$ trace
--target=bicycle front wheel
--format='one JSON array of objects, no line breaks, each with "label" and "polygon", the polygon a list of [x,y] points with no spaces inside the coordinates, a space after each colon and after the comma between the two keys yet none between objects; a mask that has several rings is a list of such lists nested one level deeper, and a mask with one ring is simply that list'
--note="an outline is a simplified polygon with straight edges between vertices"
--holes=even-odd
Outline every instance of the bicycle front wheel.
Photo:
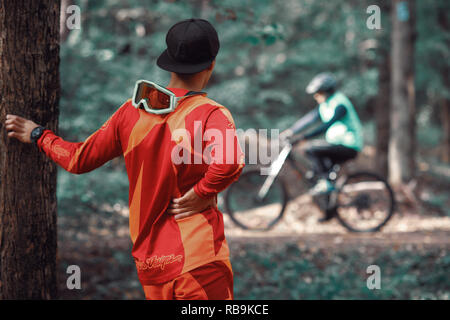
[{"label": "bicycle front wheel", "polygon": [[251,170],[242,174],[238,180],[229,187],[224,198],[225,209],[234,223],[243,229],[260,230],[267,230],[273,227],[282,217],[288,201],[288,196],[286,188],[280,177],[275,179],[268,190],[264,192],[264,196],[261,199],[261,191],[265,182],[269,177],[261,174],[259,170]]},{"label": "bicycle front wheel", "polygon": [[337,217],[340,223],[349,230],[353,232],[374,232],[379,230],[386,224],[393,214],[395,205],[395,201],[393,191],[387,182],[381,177],[374,173],[366,172],[360,172],[349,175],[346,179],[338,188],[337,192],[334,196],[334,206],[337,212]]}]

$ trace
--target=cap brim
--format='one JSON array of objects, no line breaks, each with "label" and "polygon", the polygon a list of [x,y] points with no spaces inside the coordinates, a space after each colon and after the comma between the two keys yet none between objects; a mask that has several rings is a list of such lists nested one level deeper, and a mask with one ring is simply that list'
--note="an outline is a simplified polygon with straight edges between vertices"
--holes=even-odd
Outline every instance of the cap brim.
[{"label": "cap brim", "polygon": [[178,62],[172,59],[169,55],[166,49],[159,57],[157,60],[157,65],[161,68],[167,71],[172,72],[183,74],[191,74],[199,72],[204,70],[210,66],[213,60],[200,63],[196,64],[191,64]]}]

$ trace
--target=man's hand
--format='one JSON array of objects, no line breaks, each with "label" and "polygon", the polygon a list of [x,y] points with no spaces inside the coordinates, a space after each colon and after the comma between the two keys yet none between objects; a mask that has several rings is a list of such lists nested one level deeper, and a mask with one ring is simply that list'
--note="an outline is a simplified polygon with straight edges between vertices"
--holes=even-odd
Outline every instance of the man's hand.
[{"label": "man's hand", "polygon": [[185,195],[180,198],[173,199],[171,203],[167,212],[174,215],[176,220],[188,217],[192,215],[200,212],[210,207],[216,207],[216,201],[215,197],[204,199],[198,196],[192,187]]},{"label": "man's hand", "polygon": [[14,115],[7,115],[5,123],[6,130],[8,131],[8,137],[15,138],[24,143],[31,143],[30,137],[32,130],[39,126],[39,125],[30,120]]}]

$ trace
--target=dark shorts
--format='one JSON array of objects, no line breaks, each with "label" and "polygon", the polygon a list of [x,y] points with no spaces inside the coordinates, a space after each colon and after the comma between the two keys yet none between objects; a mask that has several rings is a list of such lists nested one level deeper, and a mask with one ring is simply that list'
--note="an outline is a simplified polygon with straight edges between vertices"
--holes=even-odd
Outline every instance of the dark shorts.
[{"label": "dark shorts", "polygon": [[352,159],[353,159],[358,155],[358,151],[352,148],[347,147],[343,145],[338,145],[330,144],[325,141],[321,140],[312,140],[305,145],[303,149],[308,157],[312,159],[315,163],[319,171],[328,171],[335,164],[340,164]]}]

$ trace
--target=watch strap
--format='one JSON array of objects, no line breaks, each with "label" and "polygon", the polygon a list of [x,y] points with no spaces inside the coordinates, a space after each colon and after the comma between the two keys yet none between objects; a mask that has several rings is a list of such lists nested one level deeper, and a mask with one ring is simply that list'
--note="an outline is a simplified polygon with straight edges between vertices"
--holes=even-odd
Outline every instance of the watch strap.
[{"label": "watch strap", "polygon": [[41,126],[38,126],[32,130],[30,135],[30,139],[32,143],[37,143],[37,142],[44,132],[45,130],[45,128]]}]

